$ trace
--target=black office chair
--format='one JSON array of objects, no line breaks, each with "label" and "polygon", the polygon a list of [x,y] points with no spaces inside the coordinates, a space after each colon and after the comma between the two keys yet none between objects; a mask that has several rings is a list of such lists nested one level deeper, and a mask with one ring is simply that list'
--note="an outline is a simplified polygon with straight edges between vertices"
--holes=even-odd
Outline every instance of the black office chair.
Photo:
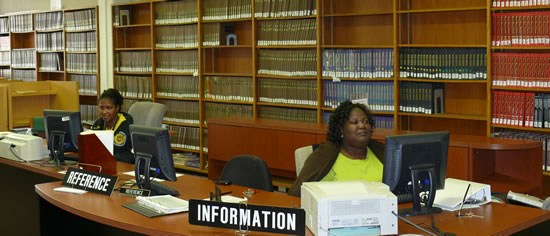
[{"label": "black office chair", "polygon": [[220,176],[220,180],[227,180],[232,182],[232,184],[243,186],[251,188],[263,190],[272,192],[273,190],[272,179],[268,168],[264,160],[256,156],[252,155],[239,155],[232,158],[225,166]]}]

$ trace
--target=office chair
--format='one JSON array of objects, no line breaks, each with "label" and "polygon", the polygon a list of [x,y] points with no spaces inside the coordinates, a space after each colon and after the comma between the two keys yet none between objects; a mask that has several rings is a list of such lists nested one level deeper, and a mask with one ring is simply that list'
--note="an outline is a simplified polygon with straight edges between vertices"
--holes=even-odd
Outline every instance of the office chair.
[{"label": "office chair", "polygon": [[253,155],[239,155],[234,157],[225,165],[220,177],[220,180],[226,180],[230,181],[234,184],[251,188],[263,190],[272,192],[273,190],[272,179],[269,170],[265,161],[258,157]]},{"label": "office chair", "polygon": [[295,150],[295,158],[296,172],[296,176],[298,176],[301,171],[306,160],[313,151],[313,147],[312,145],[308,145],[308,146],[301,147]]},{"label": "office chair", "polygon": [[166,107],[164,104],[149,102],[136,102],[130,106],[128,112],[133,118],[135,124],[156,127],[161,127],[164,116],[166,112]]}]

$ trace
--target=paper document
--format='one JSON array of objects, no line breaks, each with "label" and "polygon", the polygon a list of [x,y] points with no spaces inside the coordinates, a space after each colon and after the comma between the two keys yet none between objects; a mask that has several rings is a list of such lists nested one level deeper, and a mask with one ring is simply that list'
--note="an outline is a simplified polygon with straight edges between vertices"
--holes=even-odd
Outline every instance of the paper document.
[{"label": "paper document", "polygon": [[175,197],[168,195],[160,195],[162,196],[142,197],[140,196],[136,197],[137,202],[155,210],[159,211],[165,214],[170,214],[179,212],[188,211],[189,209],[189,205],[188,201]]},{"label": "paper document", "polygon": [[439,207],[445,210],[452,211],[459,210],[465,194],[469,184],[470,186],[468,193],[466,197],[466,203],[462,209],[466,209],[479,206],[487,203],[491,201],[491,192],[490,185],[468,181],[450,178],[445,179],[445,188],[441,190],[437,190],[433,206]]},{"label": "paper document", "polygon": [[80,135],[90,135],[95,134],[97,137],[102,143],[110,153],[112,155],[114,155],[114,131],[110,130],[88,130],[80,133]]},{"label": "paper document", "polygon": [[[245,202],[248,200],[245,198],[241,198],[230,195],[225,195],[221,196],[221,201],[227,203],[240,203]],[[209,198],[205,198],[204,201],[210,201],[210,199]]]},{"label": "paper document", "polygon": [[[123,174],[131,176],[134,176],[135,178],[135,171],[128,171],[126,172],[121,173]],[[153,178],[154,181],[160,182],[165,181],[164,179]],[[185,174],[177,173],[176,172],[176,177],[179,177],[184,175]],[[142,178],[145,176],[141,176]]]}]

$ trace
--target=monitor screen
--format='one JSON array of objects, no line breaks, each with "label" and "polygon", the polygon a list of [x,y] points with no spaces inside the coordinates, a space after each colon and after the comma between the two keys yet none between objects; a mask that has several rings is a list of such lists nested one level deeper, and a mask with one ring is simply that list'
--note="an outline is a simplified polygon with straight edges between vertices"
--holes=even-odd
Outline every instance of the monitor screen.
[{"label": "monitor screen", "polygon": [[[444,131],[442,132],[436,132],[412,134],[389,136],[386,137],[386,144],[383,177],[383,183],[387,184],[392,192],[399,197],[407,199],[403,201],[412,201],[412,197],[408,199],[407,195],[412,196],[412,186],[410,166],[418,164],[432,164],[435,171],[435,175],[433,179],[436,189],[443,189],[446,175],[447,160],[449,141],[449,132]],[[429,184],[429,180],[427,174],[419,176],[423,185]]]},{"label": "monitor screen", "polygon": [[[46,137],[48,141],[48,149],[52,153],[51,133],[63,133],[63,148],[64,152],[78,152],[78,136],[82,131],[81,116],[79,111],[50,110],[44,110],[43,113],[44,113],[45,131]],[[62,162],[65,160],[59,160]]]}]

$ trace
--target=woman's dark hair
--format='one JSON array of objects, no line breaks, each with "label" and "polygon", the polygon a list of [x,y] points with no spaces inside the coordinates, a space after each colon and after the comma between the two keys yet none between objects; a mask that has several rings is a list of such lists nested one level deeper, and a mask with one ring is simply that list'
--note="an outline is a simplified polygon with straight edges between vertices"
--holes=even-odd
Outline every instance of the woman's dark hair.
[{"label": "woman's dark hair", "polygon": [[348,100],[340,103],[329,119],[329,127],[327,137],[328,141],[338,144],[342,144],[342,132],[344,125],[349,119],[350,114],[353,109],[358,108],[362,110],[366,115],[368,119],[368,123],[369,123],[372,129],[374,129],[374,119],[372,114],[368,108],[363,104],[353,103]]},{"label": "woman's dark hair", "polygon": [[108,99],[112,101],[114,105],[120,107],[118,108],[122,108],[123,102],[123,98],[121,94],[120,94],[118,90],[111,88],[110,89],[104,90],[102,94],[101,94],[99,98],[99,102],[101,102],[102,99]]}]

